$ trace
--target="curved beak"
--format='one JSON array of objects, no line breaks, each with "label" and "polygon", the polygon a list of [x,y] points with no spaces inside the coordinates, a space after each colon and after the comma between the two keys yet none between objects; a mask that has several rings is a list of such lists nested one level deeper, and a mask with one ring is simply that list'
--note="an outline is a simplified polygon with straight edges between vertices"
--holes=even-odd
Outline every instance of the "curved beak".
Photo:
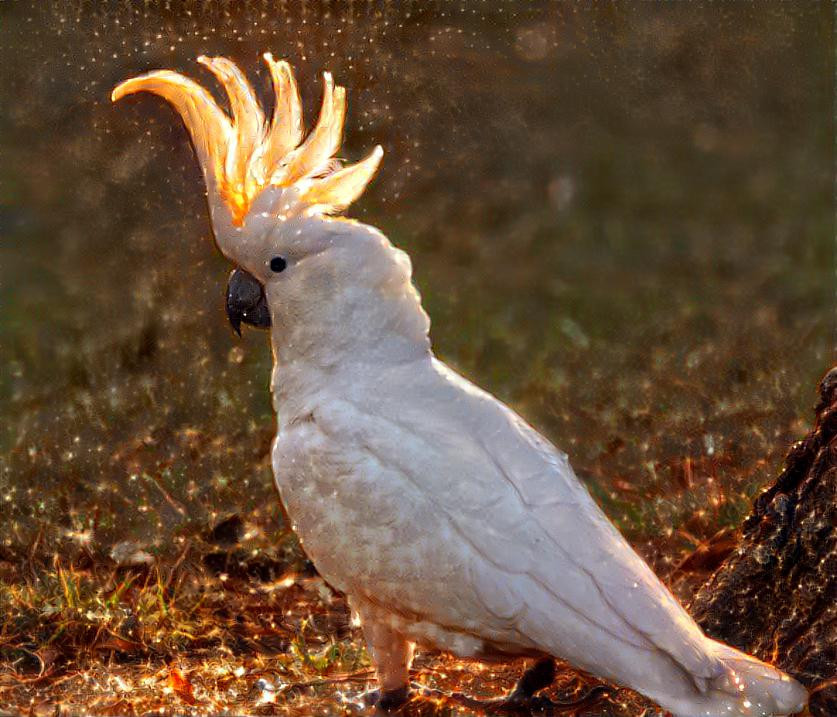
[{"label": "curved beak", "polygon": [[226,294],[226,311],[229,322],[236,333],[241,336],[241,324],[244,323],[259,328],[269,328],[271,324],[270,314],[263,288],[256,278],[242,269],[237,268],[230,273]]}]

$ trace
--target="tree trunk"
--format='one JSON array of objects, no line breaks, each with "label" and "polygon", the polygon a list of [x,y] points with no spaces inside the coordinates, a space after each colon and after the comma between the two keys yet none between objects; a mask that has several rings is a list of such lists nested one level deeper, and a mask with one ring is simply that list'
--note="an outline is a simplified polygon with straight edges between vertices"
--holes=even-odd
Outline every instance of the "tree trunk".
[{"label": "tree trunk", "polygon": [[837,716],[837,366],[822,379],[814,429],[790,450],[780,477],[756,500],[752,515],[746,520],[738,547],[699,591],[690,611],[709,635],[783,668],[811,689],[810,713],[816,717]]}]

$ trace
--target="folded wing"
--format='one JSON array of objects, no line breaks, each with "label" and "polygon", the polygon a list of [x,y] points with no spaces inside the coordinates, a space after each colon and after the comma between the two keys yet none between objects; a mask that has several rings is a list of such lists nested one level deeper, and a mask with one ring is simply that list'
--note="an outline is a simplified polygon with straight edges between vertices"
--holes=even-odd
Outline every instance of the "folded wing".
[{"label": "folded wing", "polygon": [[[445,588],[459,595],[473,595],[473,610],[483,616],[485,637],[494,640],[499,634],[566,658],[600,675],[630,683],[634,675],[624,675],[624,665],[646,660],[648,669],[665,669],[700,690],[723,669],[707,647],[708,641],[670,593],[612,525],[575,476],[564,454],[559,452],[508,408],[436,361],[426,373],[419,375],[411,368],[412,399],[392,403],[384,393],[370,404],[368,396],[353,406],[364,417],[338,430],[354,433],[378,463],[402,476],[432,504],[452,529],[468,562],[457,583]],[[422,605],[425,616],[448,626],[464,617],[454,612],[448,596],[442,596],[437,605]],[[385,598],[397,606],[410,591],[395,587]],[[417,564],[415,580],[430,579]]]}]

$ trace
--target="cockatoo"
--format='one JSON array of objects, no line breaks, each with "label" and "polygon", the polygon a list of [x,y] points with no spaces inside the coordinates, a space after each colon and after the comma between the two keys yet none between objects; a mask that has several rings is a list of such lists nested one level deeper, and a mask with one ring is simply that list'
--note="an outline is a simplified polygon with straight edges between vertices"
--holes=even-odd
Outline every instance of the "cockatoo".
[{"label": "cockatoo", "polygon": [[790,715],[804,708],[808,693],[798,682],[773,667],[707,637],[602,512],[573,472],[567,457],[505,405],[434,358],[429,338],[429,321],[412,281],[410,259],[375,228],[338,215],[363,193],[383,157],[380,145],[359,163],[345,166],[334,157],[340,146],[346,105],[346,91],[324,73],[324,97],[316,128],[304,139],[300,97],[290,65],[265,53],[276,101],[269,119],[240,68],[224,57],[198,57],[227,91],[231,113],[225,113],[201,85],[171,70],[154,71],[122,82],[112,92],[113,101],[142,90],[164,97],[181,115],[203,170],[214,237],[220,250],[235,266],[227,291],[227,312],[237,331],[241,322],[270,328],[274,367],[270,381],[278,428],[271,454],[276,483],[294,529],[323,578],[345,595],[362,625],[384,704],[392,706],[407,695],[414,645],[436,648],[464,658],[495,659],[505,656],[557,656],[605,679],[636,689],[679,717]]}]

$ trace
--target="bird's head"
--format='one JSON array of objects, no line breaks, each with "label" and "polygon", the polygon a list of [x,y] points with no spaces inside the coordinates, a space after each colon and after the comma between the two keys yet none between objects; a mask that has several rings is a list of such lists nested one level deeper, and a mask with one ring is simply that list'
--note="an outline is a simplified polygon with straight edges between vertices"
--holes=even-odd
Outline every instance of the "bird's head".
[{"label": "bird's head", "polygon": [[[361,162],[346,167],[334,157],[340,146],[346,106],[345,88],[334,85],[331,74],[324,74],[324,96],[317,125],[303,141],[302,105],[294,76],[288,62],[276,61],[269,53],[265,55],[276,97],[271,119],[267,117],[244,74],[230,59],[201,57],[197,60],[211,71],[221,83],[229,98],[231,116],[221,109],[208,91],[187,77],[169,70],[154,71],[122,82],[112,91],[112,101],[143,90],[164,97],[179,113],[191,137],[204,174],[213,230],[219,250],[236,265],[227,288],[227,313],[237,332],[241,322],[263,327],[270,326],[272,313],[265,298],[275,294],[290,301],[304,294],[312,301],[329,289],[326,284],[335,277],[335,266],[366,272],[376,264],[374,255],[358,260],[357,255],[376,254],[380,236],[373,231],[355,233],[353,252],[346,252],[342,240],[350,225],[344,221],[328,220],[360,196],[377,169],[383,153],[379,145]],[[328,252],[330,269],[324,272],[321,256]]]}]

